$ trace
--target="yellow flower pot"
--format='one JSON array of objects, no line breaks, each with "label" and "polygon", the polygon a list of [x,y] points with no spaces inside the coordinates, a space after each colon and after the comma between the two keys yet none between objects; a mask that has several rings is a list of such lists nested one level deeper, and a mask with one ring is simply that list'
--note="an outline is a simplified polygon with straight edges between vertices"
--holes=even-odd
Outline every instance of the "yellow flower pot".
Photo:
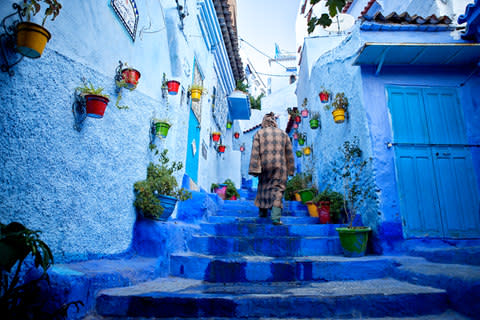
[{"label": "yellow flower pot", "polygon": [[303,150],[305,155],[308,156],[311,154],[311,148],[309,147],[305,147]]},{"label": "yellow flower pot", "polygon": [[32,58],[40,58],[47,43],[51,37],[51,35],[49,31],[41,26],[34,23],[28,22],[23,22],[18,24],[17,29],[17,46],[16,50],[21,54],[27,57]]},{"label": "yellow flower pot", "polygon": [[202,93],[202,90],[200,89],[191,89],[191,97],[192,101],[198,102],[199,101],[200,101]]},{"label": "yellow flower pot", "polygon": [[332,113],[332,114],[334,118],[335,123],[343,123],[345,120],[345,110],[343,109],[335,109]]},{"label": "yellow flower pot", "polygon": [[301,201],[301,197],[299,193],[295,193],[295,197],[296,201]]},{"label": "yellow flower pot", "polygon": [[312,202],[310,201],[306,202],[306,203],[308,210],[310,216],[313,217],[318,217],[318,213],[317,206]]}]

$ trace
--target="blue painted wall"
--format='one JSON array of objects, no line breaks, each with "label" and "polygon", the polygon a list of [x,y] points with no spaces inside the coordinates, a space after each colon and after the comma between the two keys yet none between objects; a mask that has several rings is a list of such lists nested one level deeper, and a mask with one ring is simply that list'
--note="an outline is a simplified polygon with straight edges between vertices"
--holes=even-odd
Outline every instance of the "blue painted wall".
[{"label": "blue painted wall", "polygon": [[[182,31],[175,0],[153,1],[137,1],[139,16],[136,42],[132,41],[107,1],[63,1],[63,8],[55,21],[47,21],[46,26],[53,35],[41,58],[36,60],[26,59],[14,68],[15,76],[0,73],[0,102],[2,106],[0,117],[0,161],[3,165],[0,175],[0,210],[1,222],[19,221],[32,229],[43,230],[43,238],[52,249],[57,262],[81,259],[125,252],[130,248],[136,215],[133,206],[133,183],[145,177],[147,163],[154,159],[148,148],[151,117],[169,118],[173,125],[166,139],[156,140],[159,149],[168,148],[170,160],[185,162],[189,104],[185,93],[192,80],[193,58],[198,60],[204,72],[207,89],[217,84],[212,55],[205,45],[198,22],[196,1],[189,0],[186,5],[189,15],[185,18]],[[83,76],[112,97],[103,119],[87,118],[82,131],[78,133],[73,127],[72,103],[75,88],[80,85]],[[203,171],[200,187],[208,186],[216,178],[217,160],[209,143],[209,128],[214,125],[210,106],[211,98],[207,95],[203,100],[201,138],[207,145],[208,160],[201,160],[200,166]],[[142,72],[137,90],[131,91],[123,90],[121,104],[130,106],[129,110],[120,110],[115,107],[115,70],[120,60]],[[161,89],[163,72],[168,78],[175,77],[181,82],[180,94],[163,99]],[[10,14],[12,1],[0,5],[0,18]],[[182,181],[183,171],[177,174],[178,181]]]},{"label": "blue painted wall", "polygon": [[[397,245],[403,238],[394,163],[393,150],[386,147],[386,142],[393,141],[390,117],[386,103],[385,85],[445,86],[457,88],[464,114],[469,144],[476,144],[480,141],[479,114],[478,110],[479,102],[474,92],[479,88],[480,80],[479,76],[474,76],[463,86],[459,85],[468,78],[471,72],[468,68],[448,67],[443,68],[409,67],[384,67],[377,77],[373,67],[361,67],[352,65],[361,46],[366,42],[463,42],[454,38],[448,33],[394,32],[360,32],[357,27],[338,47],[323,54],[314,64],[309,75],[308,82],[303,79],[298,80],[302,85],[297,86],[298,107],[306,96],[309,99],[309,110],[321,112],[322,130],[310,130],[307,122],[302,122],[298,131],[305,131],[313,145],[314,181],[322,191],[327,185],[341,191],[339,181],[331,171],[331,161],[338,157],[338,148],[346,140],[356,136],[360,137],[361,147],[367,157],[373,157],[373,162],[369,172],[375,179],[378,202],[373,201],[368,204],[362,214],[363,223],[374,228],[375,252],[382,252],[398,249]],[[318,96],[322,86],[335,93],[344,91],[350,102],[348,120],[342,124],[335,124],[331,115],[320,102]],[[480,187],[480,160],[478,148],[472,148],[472,154],[477,180]],[[310,159],[303,157],[301,161],[302,170],[307,170]],[[304,59],[300,68],[310,68]]]}]

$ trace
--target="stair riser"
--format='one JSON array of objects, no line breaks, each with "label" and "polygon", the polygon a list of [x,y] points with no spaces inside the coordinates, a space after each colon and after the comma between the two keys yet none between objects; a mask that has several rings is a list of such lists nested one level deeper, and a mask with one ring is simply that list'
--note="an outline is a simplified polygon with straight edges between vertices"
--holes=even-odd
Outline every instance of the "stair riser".
[{"label": "stair riser", "polygon": [[[247,217],[223,216],[211,216],[207,218],[209,223],[250,223],[267,224],[271,224],[272,222],[270,218]],[[282,216],[281,221],[285,224],[319,224],[319,218],[313,217],[300,217],[286,216]]]},{"label": "stair riser", "polygon": [[288,296],[278,297],[267,295],[263,297],[258,295],[221,297],[200,297],[193,295],[189,297],[161,296],[150,296],[116,297],[100,295],[97,301],[97,312],[104,316],[154,317],[160,318],[177,317],[226,317],[230,318],[239,317],[251,318],[260,317],[290,318],[295,317],[309,318],[314,317],[351,317],[360,318],[364,317],[409,316],[428,314],[440,314],[446,310],[447,302],[445,293],[432,294],[377,295],[361,296],[331,297],[300,297]]},{"label": "stair riser", "polygon": [[201,229],[204,233],[221,236],[232,236],[236,237],[243,236],[261,236],[265,237],[274,236],[295,236],[308,237],[331,236],[337,236],[338,234],[335,228],[341,225],[325,224],[322,225],[318,224],[313,225],[309,224],[303,225],[290,225],[276,226],[269,224],[201,224]]},{"label": "stair riser", "polygon": [[[243,210],[229,209],[224,208],[219,210],[218,210],[215,215],[218,216],[223,216],[244,217],[259,217],[259,214],[258,209],[241,209]],[[283,210],[285,211],[281,214],[284,216],[305,217],[309,217],[309,214],[307,210],[299,210],[295,211]]]},{"label": "stair riser", "polygon": [[227,238],[205,237],[193,237],[189,242],[188,246],[191,251],[211,255],[256,255],[280,257],[285,256],[291,257],[296,256],[333,255],[342,253],[339,237],[323,238],[275,238],[275,237],[263,239],[255,238]]},{"label": "stair riser", "polygon": [[[170,271],[173,276],[182,277],[213,282],[243,282],[266,281],[309,281],[313,280],[317,281],[362,280],[387,277],[393,268],[393,262],[390,260],[354,261],[332,262],[328,261],[318,262],[299,262],[291,261],[271,262],[267,261],[259,262],[233,262],[217,260],[207,258],[188,256],[176,256],[171,256]],[[351,272],[351,270],[356,270],[356,272]]]}]

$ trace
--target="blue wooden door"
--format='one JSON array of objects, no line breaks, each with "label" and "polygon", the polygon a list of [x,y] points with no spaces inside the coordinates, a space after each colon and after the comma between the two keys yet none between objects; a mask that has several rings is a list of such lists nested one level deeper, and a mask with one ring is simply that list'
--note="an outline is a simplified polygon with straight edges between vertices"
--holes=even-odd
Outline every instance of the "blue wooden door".
[{"label": "blue wooden door", "polygon": [[465,146],[466,140],[462,109],[459,105],[455,89],[447,88],[392,87],[387,87],[388,103],[390,109],[394,136],[396,171],[401,211],[405,234],[409,237],[438,237],[461,238],[480,236],[480,228],[478,191],[469,148]]},{"label": "blue wooden door", "polygon": [[196,184],[198,181],[198,174],[199,152],[200,124],[191,107],[190,109],[189,120],[187,146],[186,169],[187,174]]}]

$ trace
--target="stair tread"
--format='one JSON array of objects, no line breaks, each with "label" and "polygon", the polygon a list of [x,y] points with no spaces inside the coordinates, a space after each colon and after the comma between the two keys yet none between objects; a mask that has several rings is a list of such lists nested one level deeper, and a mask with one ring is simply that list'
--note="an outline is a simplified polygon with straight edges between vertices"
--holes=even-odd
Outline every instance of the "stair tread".
[{"label": "stair tread", "polygon": [[256,239],[260,240],[275,239],[325,239],[338,238],[338,235],[333,236],[314,236],[292,235],[284,235],[286,236],[278,235],[267,236],[245,235],[237,236],[227,235],[223,235],[201,234],[196,234],[192,237],[207,238],[232,239],[232,238],[236,240],[240,239],[251,240]]},{"label": "stair tread", "polygon": [[322,298],[327,298],[357,295],[367,296],[378,295],[426,294],[445,293],[446,290],[417,285],[389,278],[354,281],[306,282],[295,281],[291,282],[233,283],[215,283],[183,278],[169,277],[167,278],[158,278],[154,280],[127,287],[113,288],[102,290],[98,295],[107,295],[120,297],[131,296],[146,296],[151,294],[155,297],[169,296],[173,294],[177,297],[183,296],[190,297],[200,296],[204,299],[209,296],[216,298],[220,297],[231,298],[252,298],[266,296],[282,297],[307,296]]},{"label": "stair tread", "polygon": [[480,281],[480,266],[445,263],[431,262],[421,257],[410,257],[407,256],[403,257],[396,257],[395,260],[402,265],[397,268],[400,270],[431,277],[441,277],[446,275],[449,278],[457,278],[470,281]]}]

